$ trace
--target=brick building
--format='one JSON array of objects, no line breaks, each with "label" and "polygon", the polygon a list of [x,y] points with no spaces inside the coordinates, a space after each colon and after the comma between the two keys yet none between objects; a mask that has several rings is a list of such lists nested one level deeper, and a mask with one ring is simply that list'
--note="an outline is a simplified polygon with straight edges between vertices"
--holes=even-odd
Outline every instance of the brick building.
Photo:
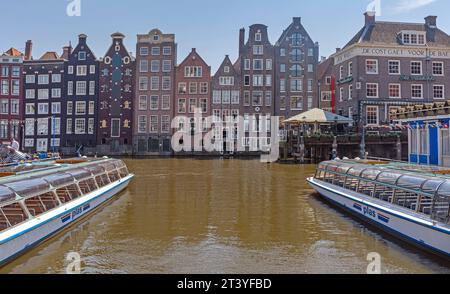
[{"label": "brick building", "polygon": [[291,117],[308,110],[317,107],[318,88],[317,87],[317,72],[319,49],[318,43],[313,41],[302,24],[300,17],[294,17],[292,23],[284,31],[275,45],[275,65],[276,77],[275,82],[276,86],[275,97],[275,115],[285,118]]},{"label": "brick building", "polygon": [[323,58],[318,65],[317,70],[317,81],[319,92],[319,99],[314,107],[318,107],[329,112],[333,112],[334,110],[332,98],[333,98],[333,89],[334,91],[333,84],[334,84],[333,69],[334,62],[333,58]]},{"label": "brick building", "polygon": [[171,133],[172,135],[171,123],[176,105],[174,102],[175,97],[174,93],[175,89],[175,68],[177,60],[177,47],[174,34],[163,34],[159,29],[155,29],[146,34],[137,36],[136,79],[136,85],[134,103],[134,137],[133,142],[135,154],[142,155],[171,155]]},{"label": "brick building", "polygon": [[79,149],[81,153],[87,155],[91,155],[96,154],[98,117],[99,85],[99,63],[91,50],[87,44],[87,36],[84,34],[80,34],[78,43],[74,50],[68,54],[68,59],[65,65],[65,78],[66,87],[65,100],[67,102],[62,104],[62,134],[61,138],[62,144],[62,152],[67,155],[74,155]]},{"label": "brick building", "polygon": [[247,115],[264,115],[268,114],[272,115],[274,111],[273,95],[274,91],[274,47],[270,42],[268,38],[267,26],[260,24],[255,24],[250,27],[247,43],[245,40],[245,29],[240,29],[239,50],[239,56],[241,72],[242,101],[244,112],[244,117]]},{"label": "brick building", "polygon": [[133,56],[128,52],[123,43],[125,36],[120,33],[115,33],[111,35],[112,43],[105,55],[100,61],[99,94],[99,99],[98,114],[99,120],[97,133],[98,135],[97,152],[101,154],[111,155],[118,154],[132,154],[132,135],[134,99],[134,87],[135,61]]},{"label": "brick building", "polygon": [[[178,118],[178,124],[180,129],[187,125],[191,127],[191,134],[185,134],[188,136],[194,135],[194,133],[205,133],[210,131],[205,126],[206,120],[211,114],[211,68],[197,52],[194,47],[189,55],[177,66],[175,71],[176,89],[175,99],[174,103],[175,107],[175,117],[182,117],[181,122]],[[202,117],[201,121],[196,121],[195,116],[195,111],[199,109]],[[194,148],[194,143],[192,138],[191,147]],[[183,147],[190,149],[188,145]]]},{"label": "brick building", "polygon": [[61,126],[62,104],[64,100],[64,59],[59,56],[56,52],[45,52],[39,59],[35,60],[28,58],[24,62],[23,66],[24,80],[25,108],[25,114],[24,150],[29,153],[42,152],[59,152],[61,147]]},{"label": "brick building", "polygon": [[352,118],[356,121],[373,128],[390,122],[390,110],[410,104],[419,104],[443,101],[447,98],[450,87],[450,81],[448,77],[450,73],[450,36],[437,27],[437,17],[433,16],[426,17],[424,23],[377,22],[373,13],[366,13],[364,26],[350,41],[345,47],[333,55],[334,61],[333,74],[336,78],[336,109],[338,113]]},{"label": "brick building", "polygon": [[[222,138],[230,138],[237,133],[236,127],[234,123],[237,123],[239,115],[244,112],[241,101],[241,78],[238,65],[237,65],[239,61],[233,64],[227,54],[219,68],[212,79],[212,114],[215,118],[219,118],[227,124],[226,128],[216,131],[216,136],[220,136]],[[236,151],[234,150],[226,150],[227,148],[226,143],[224,146],[223,151]],[[234,127],[230,126],[232,122]]]},{"label": "brick building", "polygon": [[11,48],[0,56],[0,144],[3,143],[10,144],[12,139],[14,139],[22,145],[23,117],[23,75],[22,75],[24,55],[15,48]]}]

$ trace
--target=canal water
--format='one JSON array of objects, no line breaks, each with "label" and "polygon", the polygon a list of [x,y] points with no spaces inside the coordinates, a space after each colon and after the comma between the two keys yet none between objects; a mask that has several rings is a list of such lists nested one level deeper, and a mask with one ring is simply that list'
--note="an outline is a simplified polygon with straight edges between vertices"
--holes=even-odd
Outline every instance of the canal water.
[{"label": "canal water", "polygon": [[82,258],[81,273],[174,273],[185,274],[208,273],[301,273],[366,273],[368,265],[367,257],[370,252],[377,252],[381,257],[381,269],[383,273],[450,273],[450,267],[438,259],[418,251],[363,224],[322,201],[305,182],[305,178],[314,174],[314,166],[263,164],[256,160],[237,160],[142,159],[126,161],[130,170],[137,175],[130,187],[111,203],[83,222],[75,225],[1,269],[0,273],[65,273],[68,263],[65,259],[70,252],[77,252]]}]

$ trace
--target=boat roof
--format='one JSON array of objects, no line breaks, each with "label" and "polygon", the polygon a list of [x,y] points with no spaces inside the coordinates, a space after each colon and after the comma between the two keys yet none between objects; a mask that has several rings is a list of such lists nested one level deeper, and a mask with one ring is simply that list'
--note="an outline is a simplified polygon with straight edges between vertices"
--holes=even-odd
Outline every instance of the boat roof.
[{"label": "boat roof", "polygon": [[67,186],[76,182],[84,180],[111,170],[125,166],[121,160],[106,158],[101,159],[65,160],[59,160],[44,162],[35,162],[0,168],[0,174],[7,175],[0,178],[0,203],[16,200],[17,196],[24,198],[33,196],[44,193],[52,189]]},{"label": "boat roof", "polygon": [[362,178],[366,180],[380,182],[389,185],[396,186],[413,191],[420,192],[432,196],[437,192],[439,195],[450,196],[450,171],[448,168],[429,166],[423,166],[404,163],[398,163],[378,161],[352,160],[335,160],[323,162],[318,166],[325,170],[343,174],[347,174],[356,177]]}]

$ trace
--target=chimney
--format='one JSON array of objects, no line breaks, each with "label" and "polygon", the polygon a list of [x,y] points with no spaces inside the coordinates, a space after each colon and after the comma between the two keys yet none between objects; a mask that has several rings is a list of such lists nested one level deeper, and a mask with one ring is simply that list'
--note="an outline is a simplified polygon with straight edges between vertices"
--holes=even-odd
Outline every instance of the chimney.
[{"label": "chimney", "polygon": [[70,55],[71,55],[72,51],[72,46],[70,45],[63,47],[63,55],[61,57],[66,60],[68,60]]},{"label": "chimney", "polygon": [[243,48],[245,44],[245,29],[243,28],[240,29],[239,40],[239,55],[241,55]]},{"label": "chimney", "polygon": [[301,17],[293,17],[293,23],[296,24],[301,24]]},{"label": "chimney", "polygon": [[437,28],[437,16],[427,16],[425,19],[425,24],[430,28]]},{"label": "chimney", "polygon": [[32,42],[33,41],[29,40],[26,42],[25,51],[25,60],[31,60],[32,58]]},{"label": "chimney", "polygon": [[375,19],[376,21],[375,15],[376,17],[376,12],[374,11],[368,11],[364,14],[365,16],[365,25],[366,27],[371,25],[375,24]]}]

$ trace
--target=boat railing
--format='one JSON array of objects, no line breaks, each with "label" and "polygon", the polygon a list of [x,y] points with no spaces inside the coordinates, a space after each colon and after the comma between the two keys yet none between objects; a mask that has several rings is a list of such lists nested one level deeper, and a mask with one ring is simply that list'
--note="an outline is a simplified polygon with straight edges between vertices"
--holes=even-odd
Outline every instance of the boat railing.
[{"label": "boat railing", "polygon": [[316,173],[315,178],[319,180],[381,200],[389,203],[429,217],[435,221],[450,224],[450,182],[443,179],[420,177],[414,174],[401,174],[396,171],[392,171],[370,167],[363,168],[362,166],[354,167],[347,165],[340,165],[334,162],[319,164]]},{"label": "boat railing", "polygon": [[[102,166],[100,170],[94,167],[78,168],[72,170],[68,170],[63,173],[49,175],[34,179],[26,179],[8,186],[0,185],[0,232],[13,227],[22,223],[29,219],[37,217],[47,212],[88,194],[119,180],[129,175],[128,170],[123,162],[119,161],[112,161],[113,165],[108,167],[108,170]],[[27,182],[30,186],[25,186]]]}]

